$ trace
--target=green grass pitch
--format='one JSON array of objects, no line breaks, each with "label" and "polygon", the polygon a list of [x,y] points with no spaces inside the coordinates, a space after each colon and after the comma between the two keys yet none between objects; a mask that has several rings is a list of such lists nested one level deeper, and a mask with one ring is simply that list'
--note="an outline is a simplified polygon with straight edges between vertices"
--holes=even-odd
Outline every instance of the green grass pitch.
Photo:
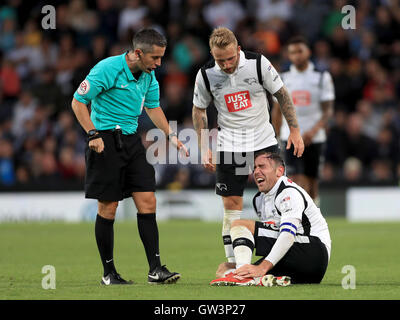
[{"label": "green grass pitch", "polygon": [[[210,287],[209,282],[214,278],[217,265],[225,260],[221,236],[221,224],[189,220],[175,220],[159,222],[161,259],[170,269],[182,273],[182,279],[175,285],[152,286],[147,284],[147,263],[135,222],[116,222],[115,227],[115,247],[114,254],[117,268],[123,277],[134,280],[135,284],[131,286],[113,287],[105,287],[100,285],[102,269],[94,237],[94,223],[69,224],[65,223],[0,223],[0,299],[76,299],[83,300],[87,299],[180,300],[226,300],[233,299],[237,300],[258,299],[263,300],[286,299],[363,299],[400,299],[400,223],[351,224],[342,219],[328,219],[333,244],[331,260],[323,282],[319,285],[295,285],[287,287]],[[43,265],[53,265],[56,271],[56,289],[42,289],[42,269]],[[356,273],[356,289],[342,289],[342,279],[347,275],[341,272],[345,264],[354,266]]]}]

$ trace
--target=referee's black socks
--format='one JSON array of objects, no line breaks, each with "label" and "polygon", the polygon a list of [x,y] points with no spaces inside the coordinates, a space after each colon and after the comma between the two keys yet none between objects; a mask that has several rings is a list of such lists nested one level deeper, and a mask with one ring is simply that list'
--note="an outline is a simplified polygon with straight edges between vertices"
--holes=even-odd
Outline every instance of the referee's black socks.
[{"label": "referee's black socks", "polygon": [[115,270],[114,262],[113,258],[114,236],[114,232],[113,227],[114,223],[114,219],[108,219],[104,218],[97,214],[95,225],[95,235],[98,248],[103,265],[104,269],[104,276]]},{"label": "referee's black socks", "polygon": [[137,213],[137,218],[138,228],[139,234],[145,250],[150,270],[153,271],[157,267],[161,266],[159,250],[159,236],[155,213],[149,213],[143,214],[141,213]]}]

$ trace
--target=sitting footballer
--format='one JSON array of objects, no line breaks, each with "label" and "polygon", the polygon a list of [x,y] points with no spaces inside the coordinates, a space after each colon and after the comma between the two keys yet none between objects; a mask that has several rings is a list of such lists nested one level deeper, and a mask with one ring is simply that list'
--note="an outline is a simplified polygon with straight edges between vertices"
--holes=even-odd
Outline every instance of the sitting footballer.
[{"label": "sitting footballer", "polygon": [[[330,259],[331,241],[328,226],[319,209],[305,190],[285,176],[285,163],[279,154],[263,152],[255,153],[253,176],[259,191],[253,199],[253,205],[260,221],[240,219],[233,221],[230,233],[236,263],[228,262],[220,264],[216,273],[217,279],[211,281],[209,285],[218,286],[232,285],[243,286],[257,285],[262,286],[285,286],[297,283],[320,283],[324,276]],[[251,265],[253,250],[257,256],[263,257]]]}]

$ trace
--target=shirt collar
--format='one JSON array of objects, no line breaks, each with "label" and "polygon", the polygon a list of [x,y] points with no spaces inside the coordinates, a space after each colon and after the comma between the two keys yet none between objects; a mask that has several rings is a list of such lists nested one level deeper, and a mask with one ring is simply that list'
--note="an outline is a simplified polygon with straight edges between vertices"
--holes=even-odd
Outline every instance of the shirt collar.
[{"label": "shirt collar", "polygon": [[122,58],[122,64],[125,72],[130,82],[131,80],[136,81],[136,79],[134,78],[132,73],[128,66],[126,59],[126,55],[127,55],[129,51],[127,51],[121,56]]},{"label": "shirt collar", "polygon": [[280,185],[284,178],[284,176],[281,176],[277,181],[270,191],[266,193],[266,196],[273,196],[277,191]]},{"label": "shirt collar", "polygon": [[296,65],[292,64],[290,66],[290,71],[296,73],[306,73],[310,71],[314,70],[315,66],[313,62],[309,60],[307,68],[303,71],[299,71],[295,66]]}]

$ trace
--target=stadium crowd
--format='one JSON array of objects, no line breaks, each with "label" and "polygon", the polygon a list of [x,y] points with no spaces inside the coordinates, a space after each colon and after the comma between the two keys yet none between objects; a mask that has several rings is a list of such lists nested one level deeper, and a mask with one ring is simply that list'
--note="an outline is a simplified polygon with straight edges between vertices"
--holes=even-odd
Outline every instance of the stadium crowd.
[{"label": "stadium crowd", "polygon": [[[50,1],[37,1],[8,0],[0,9],[0,185],[3,190],[14,187],[57,188],[82,187],[85,173],[84,152],[87,138],[71,112],[72,95],[91,68],[100,60],[128,49],[133,33],[144,27],[153,27],[165,34],[168,40],[168,47],[162,66],[155,72],[161,87],[161,106],[169,120],[176,120],[180,129],[192,127],[191,112],[194,80],[198,68],[209,59],[208,37],[213,27],[226,26],[235,32],[243,49],[264,53],[279,71],[289,67],[284,44],[293,35],[302,34],[310,41],[315,65],[320,69],[330,71],[334,81],[336,96],[334,116],[329,123],[324,165],[321,169],[321,181],[325,183],[380,183],[397,184],[400,176],[400,54],[400,0],[349,1],[337,0],[256,0],[244,1],[222,0],[91,0],[51,1],[56,10],[56,28],[44,30],[40,24],[44,15],[40,9]],[[197,164],[181,165],[155,165],[157,185],[162,188],[176,189],[213,186],[214,177]],[[356,29],[343,30],[341,23],[344,15],[341,10],[348,3],[356,8]],[[144,112],[139,121],[139,130],[144,139],[147,131],[154,127]],[[216,119],[215,108],[208,108],[209,119]],[[215,120],[210,122],[210,127],[215,127]]]}]

